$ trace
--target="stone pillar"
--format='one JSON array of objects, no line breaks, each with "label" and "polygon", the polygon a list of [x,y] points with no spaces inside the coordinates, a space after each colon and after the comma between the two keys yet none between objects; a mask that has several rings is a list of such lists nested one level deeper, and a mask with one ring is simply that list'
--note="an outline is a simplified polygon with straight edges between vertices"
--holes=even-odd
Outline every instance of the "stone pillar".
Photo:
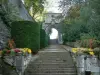
[{"label": "stone pillar", "polygon": [[22,75],[24,71],[25,66],[24,65],[24,56],[20,53],[19,55],[15,57],[15,59],[16,65],[15,65],[17,70],[19,74],[20,75]]},{"label": "stone pillar", "polygon": [[62,34],[60,33],[58,33],[58,43],[61,44],[63,43],[62,38]]},{"label": "stone pillar", "polygon": [[76,56],[76,61],[77,65],[76,63],[77,69],[77,71],[78,75],[84,75],[85,70],[84,67],[84,55],[80,55]]}]

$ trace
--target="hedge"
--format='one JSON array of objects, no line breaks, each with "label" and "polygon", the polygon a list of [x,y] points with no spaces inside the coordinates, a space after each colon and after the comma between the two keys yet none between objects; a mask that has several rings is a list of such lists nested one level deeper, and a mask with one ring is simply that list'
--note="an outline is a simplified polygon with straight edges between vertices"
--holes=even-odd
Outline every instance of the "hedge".
[{"label": "hedge", "polygon": [[46,35],[45,30],[41,29],[40,30],[40,48],[44,48],[45,46],[45,39]]},{"label": "hedge", "polygon": [[48,46],[49,44],[49,38],[50,40],[49,35],[46,34],[45,30],[41,29],[40,30],[40,48],[44,48]]},{"label": "hedge", "polygon": [[46,48],[49,44],[50,39],[49,35],[46,34],[46,35],[45,39],[46,37],[45,42],[45,43]]},{"label": "hedge", "polygon": [[33,52],[37,52],[39,50],[40,46],[40,25],[38,23],[29,21],[17,21],[15,22],[14,23],[13,21],[11,30],[12,38],[15,42],[16,46],[16,47],[21,48],[27,48],[25,47],[32,49]]}]

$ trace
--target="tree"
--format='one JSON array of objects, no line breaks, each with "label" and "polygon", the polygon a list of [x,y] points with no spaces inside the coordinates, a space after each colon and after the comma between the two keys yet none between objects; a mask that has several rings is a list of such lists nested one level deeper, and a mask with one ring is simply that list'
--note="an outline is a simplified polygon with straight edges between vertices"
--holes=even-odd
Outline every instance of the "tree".
[{"label": "tree", "polygon": [[95,12],[100,15],[100,0],[90,0],[90,5]]},{"label": "tree", "polygon": [[85,3],[87,3],[87,0],[62,0],[58,3],[60,3],[59,7],[62,11],[62,12],[66,17],[68,10],[69,10],[71,6],[78,5],[76,6],[80,5],[79,6]]},{"label": "tree", "polygon": [[43,3],[44,5],[45,0],[24,0],[25,5],[27,9],[33,18],[36,20],[40,17],[43,16],[44,12],[43,14],[44,8]]},{"label": "tree", "polygon": [[[73,4],[75,5],[70,6],[70,7],[66,14],[67,14],[67,15],[64,20],[63,23],[62,27],[63,26],[64,41],[66,41],[67,43],[67,41],[71,42],[75,41],[80,40],[82,32],[83,33],[85,33],[83,34],[88,33],[88,28],[87,23],[90,18],[91,13],[91,9],[87,6],[89,5],[85,6],[86,5],[83,1],[83,3],[79,1],[80,2]],[[86,13],[89,12],[88,14]]]}]

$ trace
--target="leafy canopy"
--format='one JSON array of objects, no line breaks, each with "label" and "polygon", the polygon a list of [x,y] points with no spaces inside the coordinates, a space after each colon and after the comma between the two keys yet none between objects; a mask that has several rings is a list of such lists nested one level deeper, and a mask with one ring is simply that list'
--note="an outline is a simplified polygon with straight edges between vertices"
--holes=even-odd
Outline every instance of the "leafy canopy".
[{"label": "leafy canopy", "polygon": [[24,0],[25,5],[31,15],[35,20],[40,19],[42,18],[40,17],[44,17],[43,16],[44,12],[43,14],[44,8],[43,4],[45,3],[45,0]]}]

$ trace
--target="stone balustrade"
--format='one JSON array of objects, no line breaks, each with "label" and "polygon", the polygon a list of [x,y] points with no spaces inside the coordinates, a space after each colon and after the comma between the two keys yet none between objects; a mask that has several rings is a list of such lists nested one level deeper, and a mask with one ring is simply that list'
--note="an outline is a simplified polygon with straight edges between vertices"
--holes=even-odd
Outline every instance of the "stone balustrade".
[{"label": "stone balustrade", "polygon": [[74,59],[76,63],[77,71],[78,75],[87,75],[84,73],[88,71],[92,73],[92,75],[100,75],[100,68],[99,64],[100,60],[97,59],[97,56],[83,55],[75,55],[73,54]]}]

